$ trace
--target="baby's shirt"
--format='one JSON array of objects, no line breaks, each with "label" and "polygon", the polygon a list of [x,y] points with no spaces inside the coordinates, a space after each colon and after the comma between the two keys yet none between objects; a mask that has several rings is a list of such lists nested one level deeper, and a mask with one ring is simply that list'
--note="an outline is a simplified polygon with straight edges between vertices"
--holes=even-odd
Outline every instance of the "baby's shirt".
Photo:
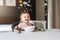
[{"label": "baby's shirt", "polygon": [[24,29],[24,27],[31,26],[33,25],[30,23],[27,25],[26,23],[22,22],[18,24],[18,27],[22,27],[20,28]]}]

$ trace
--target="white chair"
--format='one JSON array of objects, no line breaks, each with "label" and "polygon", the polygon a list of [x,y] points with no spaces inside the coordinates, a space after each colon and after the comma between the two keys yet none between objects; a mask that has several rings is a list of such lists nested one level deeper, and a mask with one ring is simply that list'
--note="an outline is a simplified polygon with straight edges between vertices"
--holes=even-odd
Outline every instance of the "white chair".
[{"label": "white chair", "polygon": [[36,25],[38,29],[45,29],[46,31],[46,21],[39,21],[35,20],[37,21],[31,20],[33,21],[29,21],[34,25]]}]

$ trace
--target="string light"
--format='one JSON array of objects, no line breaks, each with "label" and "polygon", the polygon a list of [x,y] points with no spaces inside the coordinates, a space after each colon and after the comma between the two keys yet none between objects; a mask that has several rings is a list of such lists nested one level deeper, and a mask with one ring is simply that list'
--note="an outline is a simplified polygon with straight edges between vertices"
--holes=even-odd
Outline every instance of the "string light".
[{"label": "string light", "polygon": [[19,2],[21,5],[23,1],[21,0],[19,0]]},{"label": "string light", "polygon": [[24,0],[19,0],[20,11],[23,12],[27,12],[32,11],[31,7],[33,6],[30,4],[30,0],[26,1],[27,0],[22,1]]}]

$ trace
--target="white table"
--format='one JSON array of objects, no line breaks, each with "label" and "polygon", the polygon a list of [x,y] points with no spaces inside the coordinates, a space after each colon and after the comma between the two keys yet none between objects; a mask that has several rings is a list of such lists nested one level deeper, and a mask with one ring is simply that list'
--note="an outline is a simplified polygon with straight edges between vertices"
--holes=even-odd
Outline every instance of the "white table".
[{"label": "white table", "polygon": [[52,30],[47,30],[44,32],[38,31],[40,32],[32,32],[28,33],[24,32],[20,33],[14,32],[0,32],[0,40],[60,40],[60,30],[58,29],[50,29]]}]

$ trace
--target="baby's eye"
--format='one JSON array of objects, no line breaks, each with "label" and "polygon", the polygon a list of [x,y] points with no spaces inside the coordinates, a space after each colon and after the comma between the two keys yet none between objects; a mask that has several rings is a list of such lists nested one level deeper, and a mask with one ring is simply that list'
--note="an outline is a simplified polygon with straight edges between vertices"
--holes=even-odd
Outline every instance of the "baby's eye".
[{"label": "baby's eye", "polygon": [[24,18],[26,18],[25,16]]},{"label": "baby's eye", "polygon": [[26,18],[31,18],[29,16]]}]

